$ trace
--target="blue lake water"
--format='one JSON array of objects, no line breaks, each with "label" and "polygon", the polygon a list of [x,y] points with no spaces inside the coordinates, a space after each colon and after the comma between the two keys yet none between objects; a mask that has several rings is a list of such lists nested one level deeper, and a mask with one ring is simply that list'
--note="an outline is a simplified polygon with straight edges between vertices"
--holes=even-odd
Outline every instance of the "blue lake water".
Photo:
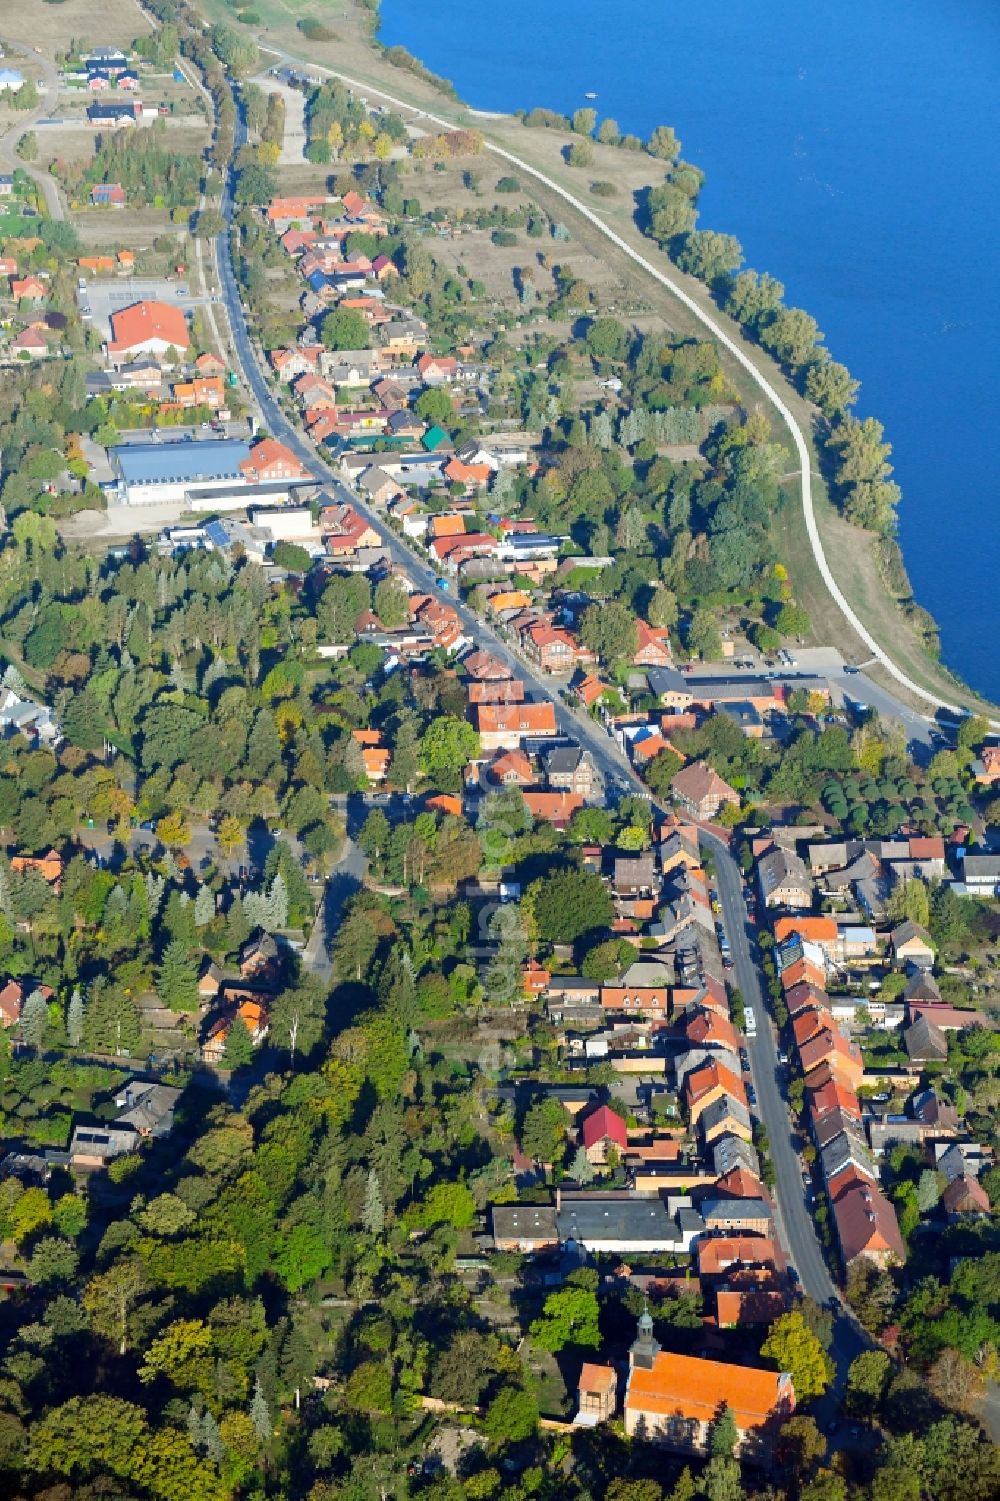
[{"label": "blue lake water", "polygon": [[538,104],[569,113],[596,91],[595,109],[643,137],[659,122],[675,126],[685,156],[707,172],[699,225],[736,234],[750,265],[784,282],[787,301],[811,311],[826,334],[827,346],[863,383],[858,412],[883,420],[903,494],[899,534],[916,595],[941,624],[943,659],[976,688],[1000,700],[1000,521],[994,381],[1000,331],[997,79],[1000,75],[1000,7],[995,0],[845,0],[834,6],[803,0],[494,0],[382,0],[381,40],[406,47],[454,85],[473,107],[509,111]]}]

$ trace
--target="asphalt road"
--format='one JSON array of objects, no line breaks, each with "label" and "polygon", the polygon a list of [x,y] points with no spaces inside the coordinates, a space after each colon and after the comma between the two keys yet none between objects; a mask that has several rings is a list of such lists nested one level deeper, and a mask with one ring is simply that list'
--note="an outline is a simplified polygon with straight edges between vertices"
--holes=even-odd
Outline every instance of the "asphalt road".
[{"label": "asphalt road", "polygon": [[348,834],[338,860],[327,880],[314,924],[301,958],[303,969],[320,979],[328,981],[331,976],[331,963],[329,940],[339,925],[344,906],[360,887],[367,865],[365,857]]},{"label": "asphalt road", "polygon": [[725,928],[731,947],[735,980],[747,1005],[753,1007],[757,1023],[756,1036],[745,1040],[757,1099],[756,1111],[768,1135],[771,1161],[776,1175],[774,1193],[779,1233],[804,1292],[834,1313],[834,1356],[840,1384],[852,1359],[868,1346],[863,1333],[844,1309],[824,1256],[807,1202],[799,1158],[792,1142],[792,1126],[781,1084],[775,1034],[765,1001],[754,936],[743,897],[741,871],[725,843],[712,835],[702,835],[715,860],[717,885]]}]

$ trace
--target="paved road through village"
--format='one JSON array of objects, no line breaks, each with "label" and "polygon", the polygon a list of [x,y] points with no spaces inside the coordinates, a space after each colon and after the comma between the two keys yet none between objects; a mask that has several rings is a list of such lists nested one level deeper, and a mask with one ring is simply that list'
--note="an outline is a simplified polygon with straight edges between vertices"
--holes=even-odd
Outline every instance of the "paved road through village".
[{"label": "paved road through village", "polygon": [[[760,1117],[769,1136],[772,1160],[777,1177],[776,1194],[781,1235],[804,1291],[817,1302],[834,1310],[834,1354],[840,1383],[852,1358],[866,1346],[863,1335],[841,1306],[805,1201],[799,1160],[792,1143],[790,1122],[778,1082],[776,1049],[764,1002],[738,868],[725,843],[708,834],[704,837],[714,856],[725,927],[730,939],[737,982],[759,1016],[758,1036],[748,1043]],[[221,236],[214,244],[221,288],[242,370],[271,433],[286,443],[333,492],[359,509],[380,532],[389,556],[428,592],[436,592],[436,573],[386,526],[382,518],[330,471],[284,415],[272,393],[251,342],[226,240]],[[469,636],[501,658],[533,691],[536,698],[553,701],[558,728],[589,750],[608,787],[648,795],[615,741],[595,722],[570,710],[559,698],[552,682],[542,677],[456,597],[448,597]],[[334,913],[339,913],[339,875],[349,884],[360,874],[348,849],[344,866],[326,897],[327,919],[313,958],[321,965]],[[245,123],[237,118],[236,152],[245,140]],[[223,204],[225,219],[231,220],[233,206],[229,188]]]}]

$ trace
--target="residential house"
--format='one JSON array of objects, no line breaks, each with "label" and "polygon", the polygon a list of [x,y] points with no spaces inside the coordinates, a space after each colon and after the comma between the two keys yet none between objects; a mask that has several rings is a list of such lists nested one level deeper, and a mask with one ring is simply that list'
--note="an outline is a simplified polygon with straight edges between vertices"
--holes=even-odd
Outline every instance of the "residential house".
[{"label": "residential house", "polygon": [[530,759],[519,749],[499,753],[485,768],[485,774],[488,781],[499,786],[531,787],[536,783],[537,777]]},{"label": "residential house", "polygon": [[126,202],[126,195],[121,183],[100,183],[93,186],[90,193],[91,203],[97,205],[124,207]]},{"label": "residential house", "polygon": [[901,965],[911,964],[923,968],[932,968],[935,956],[935,949],[929,933],[914,921],[906,920],[890,933],[890,945],[894,960]]},{"label": "residential house", "polygon": [[748,1108],[744,1102],[728,1094],[723,1093],[704,1108],[699,1115],[699,1127],[706,1148],[724,1136],[735,1136],[748,1142],[752,1140],[752,1124]]},{"label": "residential house", "polygon": [[615,984],[601,984],[600,989],[600,1002],[606,1012],[620,1012],[627,1015],[639,1015],[661,1020],[666,1019],[669,1013],[669,991],[666,985],[647,986]]},{"label": "residential house", "polygon": [[608,1106],[602,1105],[582,1122],[580,1134],[581,1144],[589,1162],[596,1166],[605,1166],[616,1154],[620,1157],[625,1151],[627,1144],[627,1128],[621,1117]]},{"label": "residential house", "polygon": [[955,1220],[968,1217],[985,1217],[991,1215],[991,1204],[988,1194],[975,1177],[963,1174],[956,1177],[944,1187],[941,1197],[941,1203],[950,1220]]},{"label": "residential house", "polygon": [[812,906],[813,896],[812,881],[805,863],[792,851],[776,846],[762,856],[757,865],[757,878],[763,901],[768,908],[785,907],[806,910]]},{"label": "residential house", "polygon": [[553,627],[545,622],[538,622],[530,626],[521,636],[522,647],[528,659],[540,665],[547,673],[570,674],[577,664],[579,653],[579,644],[568,631]]},{"label": "residential house", "polygon": [[670,668],[672,664],[672,656],[667,627],[653,627],[640,617],[636,622],[637,647],[632,660],[634,666],[650,668]]},{"label": "residential house", "polygon": [[615,895],[621,897],[650,897],[659,893],[661,884],[657,869],[656,856],[651,850],[632,854],[619,854],[615,856],[613,868],[612,887]]},{"label": "residential house", "polygon": [[43,302],[48,298],[50,289],[47,282],[35,274],[29,274],[22,278],[12,277],[10,281],[11,296],[18,302],[37,304]]},{"label": "residential house", "polygon": [[548,786],[553,790],[572,792],[588,802],[598,792],[600,780],[590,753],[575,745],[554,747],[545,754],[543,762]]},{"label": "residential house", "polygon": [[770,1463],[776,1429],[794,1411],[795,1397],[790,1374],[762,1370],[712,1359],[663,1352],[654,1338],[651,1318],[646,1312],[640,1320],[638,1337],[632,1346],[624,1406],[625,1435],[654,1443],[676,1452],[702,1456],[709,1452],[712,1434],[720,1412],[727,1408],[734,1418],[737,1437],[736,1452],[744,1461],[766,1465]]},{"label": "residential house", "polygon": [[20,1020],[27,992],[23,982],[13,979],[8,979],[0,989],[0,1025],[7,1029],[17,1024]]},{"label": "residential house", "polygon": [[183,1090],[156,1082],[132,1079],[115,1095],[115,1104],[122,1113],[116,1119],[116,1127],[133,1129],[141,1139],[158,1139],[166,1137],[173,1128],[175,1108]]},{"label": "residential house", "polygon": [[272,934],[262,933],[245,943],[240,951],[239,969],[242,980],[259,979],[273,975],[277,972],[279,956],[278,944]]},{"label": "residential house", "polygon": [[863,1258],[882,1268],[894,1262],[903,1263],[907,1257],[894,1208],[875,1184],[858,1174],[846,1174],[831,1200],[834,1226],[845,1266],[849,1267],[856,1259]]},{"label": "residential house", "polygon": [[481,746],[484,751],[519,748],[525,740],[552,738],[558,733],[554,705],[549,701],[541,703],[479,705],[472,709],[473,721],[480,735]]},{"label": "residential house", "polygon": [[694,701],[686,676],[672,666],[651,668],[647,673],[647,684],[651,693],[655,696],[660,705],[674,711],[687,711]]},{"label": "residential house", "polygon": [[741,1076],[733,1072],[720,1062],[713,1060],[691,1071],[685,1078],[683,1087],[690,1128],[695,1129],[703,1112],[719,1099],[728,1096],[746,1104],[746,1094]]},{"label": "residential house", "polygon": [[961,865],[962,879],[966,892],[970,895],[988,898],[1000,895],[1000,855],[966,853]]},{"label": "residential house", "polygon": [[699,1209],[707,1231],[746,1234],[757,1234],[768,1237],[774,1236],[774,1217],[769,1203],[763,1198],[730,1197],[712,1195],[700,1201]]},{"label": "residential house", "polygon": [[565,791],[554,792],[548,791],[528,791],[523,794],[525,806],[533,818],[551,823],[557,828],[562,829],[567,827],[575,812],[583,807],[583,799],[577,794]]},{"label": "residential house", "polygon": [[218,995],[222,981],[222,972],[220,968],[214,961],[206,960],[198,982],[198,992],[200,1001],[209,1002]]},{"label": "residential house", "polygon": [[23,855],[15,855],[10,860],[11,871],[18,875],[24,875],[31,871],[38,873],[57,894],[60,890],[65,867],[62,857],[54,849],[50,849],[44,856],[38,857]]},{"label": "residential house", "polygon": [[948,1043],[944,1031],[934,1024],[926,1014],[920,1014],[914,1022],[903,1031],[903,1042],[911,1064],[920,1064],[946,1061],[948,1054]]},{"label": "residential house", "polygon": [[799,1055],[803,1072],[806,1076],[824,1064],[828,1064],[833,1073],[852,1089],[856,1090],[860,1084],[865,1070],[860,1048],[831,1025],[825,1027],[800,1048]]},{"label": "residential house", "polygon": [[139,1134],[133,1127],[113,1125],[77,1125],[73,1130],[69,1150],[70,1162],[74,1168],[98,1170],[105,1168],[110,1161],[134,1151],[139,1143]]},{"label": "residential house", "polygon": [[671,790],[674,797],[689,813],[702,820],[712,820],[724,805],[740,806],[740,795],[731,787],[705,762],[699,761],[682,768],[673,779]]}]

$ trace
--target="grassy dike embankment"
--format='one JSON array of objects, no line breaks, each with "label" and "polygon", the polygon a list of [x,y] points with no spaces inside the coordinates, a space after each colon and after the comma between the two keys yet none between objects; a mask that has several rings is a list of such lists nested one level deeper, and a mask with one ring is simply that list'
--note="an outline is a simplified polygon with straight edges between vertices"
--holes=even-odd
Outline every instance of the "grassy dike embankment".
[{"label": "grassy dike embankment", "polygon": [[[568,167],[563,150],[576,138],[558,130],[528,129],[513,117],[481,116],[410,72],[387,63],[373,40],[373,12],[349,0],[308,0],[293,16],[276,0],[258,7],[264,25],[251,28],[262,48],[273,48],[302,63],[321,66],[376,95],[381,91],[418,112],[426,111],[456,126],[475,126],[489,144],[514,155],[583,202],[614,234],[667,276],[736,344],[784,401],[806,439],[812,462],[812,487],[817,524],[828,564],[848,603],[897,668],[932,697],[998,718],[1000,709],[976,695],[927,653],[920,635],[897,604],[876,567],[873,537],[846,522],[831,503],[820,474],[814,438],[817,410],[798,393],[769,355],[744,337],[738,325],[719,310],[703,284],[684,274],[636,226],[633,215],[637,193],[661,179],[657,163],[647,155],[593,143],[593,165],[584,170]],[[796,595],[810,613],[815,641],[838,647],[848,661],[868,663],[871,653],[826,587],[809,543],[797,470],[786,484],[787,503],[776,525],[778,544],[791,573]],[[559,195],[533,179],[522,186],[553,218],[565,222],[576,240],[601,258],[677,331],[705,338],[707,329],[674,295]],[[736,359],[720,347],[726,373],[748,407],[762,406],[774,422],[776,435],[795,453],[785,422]],[[904,688],[878,664],[867,670],[887,689],[919,711],[929,712],[928,702]],[[295,22],[311,14],[334,34],[330,41],[306,39]],[[233,12],[220,0],[200,0],[209,18],[234,23]],[[610,200],[590,192],[592,181],[611,179],[619,186],[619,197]],[[780,277],[781,267],[759,267]],[[717,225],[720,230],[738,232],[739,226]],[[525,100],[526,107],[546,101]]]}]

